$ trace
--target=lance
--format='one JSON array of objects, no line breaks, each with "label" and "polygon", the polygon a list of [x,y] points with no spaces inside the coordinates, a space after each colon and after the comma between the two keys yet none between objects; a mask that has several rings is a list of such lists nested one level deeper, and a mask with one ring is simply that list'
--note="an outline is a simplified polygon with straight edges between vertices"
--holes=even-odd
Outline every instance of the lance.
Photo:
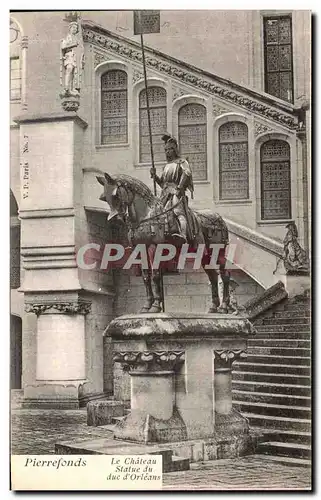
[{"label": "lance", "polygon": [[[145,54],[143,34],[146,33],[160,33],[160,11],[150,10],[142,10],[138,11],[134,11],[134,35],[140,35],[142,53],[142,57],[144,77],[146,100],[147,115],[149,135],[152,168],[152,172],[154,195],[156,196],[157,192],[156,181],[156,171],[154,158],[151,123],[149,101],[148,90],[148,86]],[[161,270],[159,270],[160,276],[160,282],[162,301],[162,305],[163,313],[165,310],[164,288],[163,283],[163,274]]]}]

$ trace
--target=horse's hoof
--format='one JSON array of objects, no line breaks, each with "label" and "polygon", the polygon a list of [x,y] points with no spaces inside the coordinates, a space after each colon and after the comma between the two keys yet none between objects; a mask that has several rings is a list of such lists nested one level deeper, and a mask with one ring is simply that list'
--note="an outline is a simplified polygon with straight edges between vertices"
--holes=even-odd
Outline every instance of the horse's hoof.
[{"label": "horse's hoof", "polygon": [[227,307],[219,307],[217,311],[218,313],[223,314],[227,314],[228,312],[228,311]]},{"label": "horse's hoof", "polygon": [[208,311],[208,313],[217,313],[217,307],[210,307]]},{"label": "horse's hoof", "polygon": [[151,313],[157,313],[162,312],[162,308],[159,306],[157,306],[153,305],[148,312]]},{"label": "horse's hoof", "polygon": [[150,307],[152,306],[143,306],[140,311],[140,313],[144,313],[142,314],[150,312]]}]

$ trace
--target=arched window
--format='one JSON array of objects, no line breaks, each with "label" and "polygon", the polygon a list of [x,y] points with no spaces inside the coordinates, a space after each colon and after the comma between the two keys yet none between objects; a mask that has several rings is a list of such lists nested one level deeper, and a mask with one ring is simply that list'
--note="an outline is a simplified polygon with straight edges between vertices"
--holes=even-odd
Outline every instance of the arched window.
[{"label": "arched window", "polygon": [[10,101],[21,101],[21,87],[22,89],[21,80],[21,34],[20,29],[17,23],[12,19],[10,19]]},{"label": "arched window", "polygon": [[180,150],[180,154],[185,157],[188,161],[192,170],[194,180],[207,180],[207,119],[205,106],[195,103],[189,103],[180,108],[178,115],[178,139]]},{"label": "arched window", "polygon": [[[150,113],[154,161],[156,162],[165,161],[164,144],[161,139],[162,135],[167,131],[167,103],[166,90],[161,87],[154,86],[152,87],[148,87],[148,97]],[[139,136],[140,140],[139,151],[139,161],[142,163],[147,163],[151,162],[150,145],[148,121],[146,97],[146,91],[144,88],[139,95]]]},{"label": "arched window", "polygon": [[128,110],[127,81],[127,75],[125,71],[119,70],[110,70],[102,75],[101,80],[101,144],[116,144],[127,143],[128,139],[128,131],[127,120]]},{"label": "arched window", "polygon": [[262,220],[268,220],[287,219],[291,218],[291,184],[290,161],[290,147],[288,143],[282,140],[273,139],[263,143],[261,147],[261,216]]},{"label": "arched window", "polygon": [[249,195],[248,151],[248,129],[246,124],[242,122],[235,121],[222,124],[219,129],[219,168],[220,190],[220,200],[230,200],[247,199]]}]

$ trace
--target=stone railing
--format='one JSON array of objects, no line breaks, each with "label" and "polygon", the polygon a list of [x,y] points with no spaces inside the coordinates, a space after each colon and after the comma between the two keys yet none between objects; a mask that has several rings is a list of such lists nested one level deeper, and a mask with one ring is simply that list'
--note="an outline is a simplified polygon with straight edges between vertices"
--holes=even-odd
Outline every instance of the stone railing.
[{"label": "stone railing", "polygon": [[252,320],[260,314],[271,308],[274,305],[278,303],[282,300],[288,297],[288,293],[285,289],[283,282],[279,281],[277,283],[266,290],[261,294],[247,302],[244,306],[244,313],[248,318]]}]

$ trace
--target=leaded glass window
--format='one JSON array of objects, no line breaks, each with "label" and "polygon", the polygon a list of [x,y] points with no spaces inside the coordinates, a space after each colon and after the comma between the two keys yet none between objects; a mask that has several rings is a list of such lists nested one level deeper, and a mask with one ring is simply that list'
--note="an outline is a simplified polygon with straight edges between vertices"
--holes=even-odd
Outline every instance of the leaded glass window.
[{"label": "leaded glass window", "polygon": [[[166,133],[167,127],[167,98],[165,88],[153,86],[155,87],[148,87],[148,99],[150,111],[151,128],[152,134],[153,154],[155,162],[165,161],[164,144],[161,138]],[[140,92],[139,99],[139,137],[140,141],[139,150],[139,161],[142,163],[151,163],[150,142],[148,120],[146,96],[146,91],[145,89]]]},{"label": "leaded glass window", "polygon": [[290,162],[290,147],[287,142],[280,140],[271,140],[264,143],[261,147],[261,216],[262,220],[268,220],[287,219],[291,218],[291,185]]},{"label": "leaded glass window", "polygon": [[180,108],[178,115],[178,139],[180,150],[180,154],[185,157],[188,161],[192,171],[194,180],[207,180],[207,122],[206,109],[203,105],[195,103],[190,103]]},{"label": "leaded glass window", "polygon": [[18,57],[14,57],[10,58],[10,100],[17,100],[21,99],[21,75],[20,58]]},{"label": "leaded glass window", "polygon": [[293,102],[293,73],[292,50],[292,25],[290,16],[281,16],[283,17],[264,18],[264,41],[265,63],[265,91],[272,95],[289,102]]},{"label": "leaded glass window", "polygon": [[220,200],[230,200],[247,199],[249,195],[248,152],[248,129],[245,123],[235,121],[226,123],[220,126],[219,131],[219,167],[220,189]]},{"label": "leaded glass window", "polygon": [[128,120],[127,113],[128,107],[127,84],[127,75],[125,71],[119,70],[110,70],[101,76],[101,144],[116,144],[127,143],[128,139]]}]

